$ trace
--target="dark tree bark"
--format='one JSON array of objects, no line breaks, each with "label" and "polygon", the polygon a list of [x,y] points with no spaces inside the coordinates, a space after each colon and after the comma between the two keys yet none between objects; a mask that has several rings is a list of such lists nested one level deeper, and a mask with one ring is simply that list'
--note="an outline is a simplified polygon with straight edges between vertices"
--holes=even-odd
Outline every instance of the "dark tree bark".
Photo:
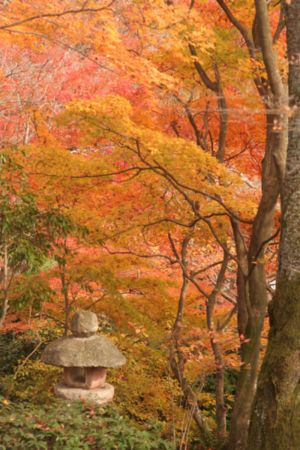
[{"label": "dark tree bark", "polygon": [[293,0],[287,6],[286,19],[289,63],[289,83],[290,105],[293,113],[289,120],[289,137],[286,172],[284,183],[282,205],[283,205],[281,242],[276,294],[270,306],[270,330],[268,347],[259,379],[257,392],[253,409],[247,450],[296,450],[300,448],[300,299],[300,114],[299,110],[300,102],[300,0]]},{"label": "dark tree bark", "polygon": [[226,449],[231,450],[244,450],[247,444],[247,438],[253,400],[255,394],[257,381],[260,349],[260,341],[267,305],[267,286],[265,277],[264,254],[266,245],[274,233],[274,214],[278,198],[281,191],[285,164],[286,148],[285,118],[282,112],[286,103],[285,92],[278,67],[276,53],[273,47],[273,41],[266,0],[255,0],[255,14],[253,34],[235,17],[224,0],[217,0],[230,21],[239,31],[245,40],[250,56],[254,60],[261,54],[267,74],[267,83],[265,84],[259,75],[254,74],[254,82],[265,106],[267,122],[266,129],[266,142],[265,153],[262,168],[262,195],[252,229],[249,248],[245,247],[238,223],[232,220],[232,224],[239,264],[237,276],[238,300],[238,324],[239,332],[247,338],[241,349],[241,355],[242,363],[233,410],[229,437]]}]

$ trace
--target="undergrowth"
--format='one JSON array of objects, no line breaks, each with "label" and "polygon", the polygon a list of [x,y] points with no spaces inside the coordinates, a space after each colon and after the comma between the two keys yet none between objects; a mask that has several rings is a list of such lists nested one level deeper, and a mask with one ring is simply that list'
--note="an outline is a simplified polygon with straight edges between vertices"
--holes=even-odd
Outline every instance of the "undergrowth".
[{"label": "undergrowth", "polygon": [[78,402],[69,403],[65,401],[56,399],[50,405],[40,406],[27,402],[13,403],[0,396],[1,413],[0,418],[0,450],[22,450],[26,449],[47,450],[117,450],[174,450],[175,446],[172,442],[162,437],[159,426],[148,424],[143,431],[135,427],[113,407],[96,407]]}]

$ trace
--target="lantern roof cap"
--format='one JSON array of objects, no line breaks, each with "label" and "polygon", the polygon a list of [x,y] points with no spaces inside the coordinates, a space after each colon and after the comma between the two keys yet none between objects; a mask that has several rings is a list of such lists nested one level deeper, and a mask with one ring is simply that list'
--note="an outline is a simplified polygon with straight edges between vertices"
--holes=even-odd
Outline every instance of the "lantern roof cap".
[{"label": "lantern roof cap", "polygon": [[97,367],[116,368],[125,364],[126,359],[114,344],[107,337],[95,334],[98,328],[98,320],[96,314],[89,311],[81,311],[73,316],[71,327],[73,336],[58,339],[48,344],[42,354],[42,361],[49,364],[61,367]]}]

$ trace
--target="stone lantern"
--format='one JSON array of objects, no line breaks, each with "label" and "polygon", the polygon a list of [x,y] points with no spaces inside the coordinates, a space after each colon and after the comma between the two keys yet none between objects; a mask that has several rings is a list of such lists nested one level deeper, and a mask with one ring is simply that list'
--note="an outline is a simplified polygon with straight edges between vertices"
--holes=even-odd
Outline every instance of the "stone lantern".
[{"label": "stone lantern", "polygon": [[105,337],[96,334],[98,327],[98,320],[96,314],[89,311],[81,311],[73,316],[71,327],[73,336],[61,338],[47,345],[42,355],[42,361],[46,363],[64,368],[64,373],[62,381],[54,387],[55,394],[66,399],[73,400],[85,399],[97,404],[105,404],[111,401],[114,395],[114,387],[106,382],[106,369],[119,367],[126,363],[126,359],[113,343]]}]

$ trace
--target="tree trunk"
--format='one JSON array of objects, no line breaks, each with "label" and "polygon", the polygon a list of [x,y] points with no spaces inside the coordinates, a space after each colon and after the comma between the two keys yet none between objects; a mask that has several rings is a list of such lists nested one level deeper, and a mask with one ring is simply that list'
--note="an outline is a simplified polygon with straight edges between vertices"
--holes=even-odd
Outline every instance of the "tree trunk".
[{"label": "tree trunk", "polygon": [[185,358],[180,349],[181,333],[185,299],[188,286],[188,280],[183,273],[182,285],[179,297],[177,315],[173,326],[170,347],[170,356],[169,360],[171,369],[181,388],[184,396],[185,403],[191,407],[193,417],[202,434],[204,441],[209,437],[211,431],[202,415],[198,405],[197,396],[192,387],[189,383],[184,374]]},{"label": "tree trunk", "polygon": [[3,294],[3,302],[2,309],[0,317],[0,330],[4,325],[5,320],[9,309],[9,304],[8,289],[9,285],[8,276],[8,247],[6,243],[4,246],[4,253],[3,282],[3,290],[2,288]]},{"label": "tree trunk", "polygon": [[247,442],[247,436],[251,413],[252,404],[256,389],[260,348],[260,339],[267,307],[267,291],[264,264],[264,252],[266,244],[273,234],[273,224],[274,212],[281,187],[281,179],[284,168],[284,157],[286,153],[286,143],[285,134],[282,130],[274,132],[273,128],[275,118],[280,123],[281,119],[280,114],[267,114],[268,118],[266,137],[266,150],[263,164],[262,185],[262,196],[253,226],[248,254],[248,273],[239,276],[243,281],[244,294],[239,291],[239,296],[243,295],[247,308],[247,325],[245,331],[246,343],[242,345],[241,354],[242,364],[232,416],[228,449],[233,450],[244,450]]},{"label": "tree trunk", "polygon": [[268,347],[259,379],[257,394],[254,404],[247,450],[298,450],[300,443],[300,306],[300,154],[300,67],[299,63],[300,47],[300,0],[293,0],[287,9],[287,38],[288,42],[290,107],[294,110],[289,120],[289,139],[287,161],[287,167],[282,200],[283,207],[282,228],[280,251],[280,260],[277,281],[276,295],[270,307],[270,330]]},{"label": "tree trunk", "polygon": [[[244,450],[246,447],[253,400],[256,389],[260,348],[260,339],[267,307],[267,291],[264,264],[264,250],[273,233],[273,219],[278,197],[281,192],[285,164],[286,148],[285,126],[286,120],[283,113],[286,102],[284,88],[277,62],[277,57],[273,47],[273,41],[268,12],[267,2],[263,0],[255,0],[257,30],[259,46],[268,78],[268,82],[272,95],[268,98],[264,98],[266,109],[267,124],[266,129],[266,147],[264,159],[262,165],[262,195],[257,214],[254,221],[248,255],[248,271],[245,287],[245,299],[249,294],[248,307],[248,317],[245,335],[246,340],[241,349],[242,364],[233,411],[229,439],[227,449],[232,450]],[[240,31],[244,37],[251,55],[255,47],[245,27],[236,21],[228,11],[222,0],[219,2],[232,22]],[[257,85],[259,93],[261,90],[260,81]]]}]

